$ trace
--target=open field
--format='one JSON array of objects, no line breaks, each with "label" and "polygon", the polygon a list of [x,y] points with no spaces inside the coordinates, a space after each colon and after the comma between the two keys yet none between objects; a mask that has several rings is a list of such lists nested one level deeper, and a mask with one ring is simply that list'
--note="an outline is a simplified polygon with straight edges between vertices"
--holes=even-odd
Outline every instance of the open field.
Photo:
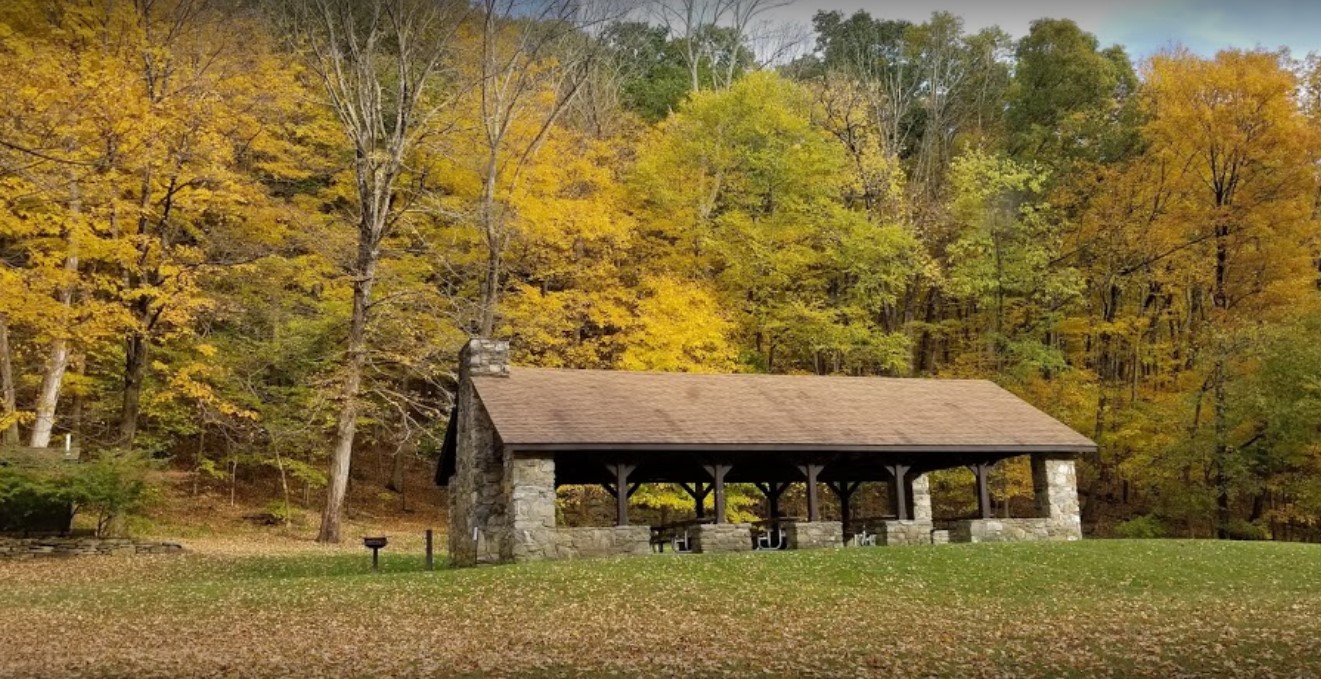
[{"label": "open field", "polygon": [[0,563],[0,676],[172,677],[542,675],[747,675],[754,669],[775,676],[1204,676],[1321,677],[1321,547],[1291,544],[1166,541],[1088,541],[1069,544],[964,545],[720,556],[679,556],[425,572],[418,553],[389,552],[381,574],[366,573],[369,559],[359,546],[329,549],[284,544],[275,555],[224,542],[197,542],[187,556],[117,557]]}]

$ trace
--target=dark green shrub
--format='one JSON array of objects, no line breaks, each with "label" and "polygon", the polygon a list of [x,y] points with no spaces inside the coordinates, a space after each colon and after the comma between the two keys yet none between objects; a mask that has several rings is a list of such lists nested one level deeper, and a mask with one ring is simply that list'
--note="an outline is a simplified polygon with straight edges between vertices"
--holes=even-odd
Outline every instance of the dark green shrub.
[{"label": "dark green shrub", "polygon": [[31,470],[0,466],[0,533],[63,533],[69,529],[73,514],[72,500],[68,491],[58,480],[44,470]]},{"label": "dark green shrub", "polygon": [[59,464],[36,467],[0,467],[0,531],[14,533],[67,531],[74,515],[81,512],[94,518],[98,535],[105,534],[115,522],[143,508],[156,495],[147,480],[148,463],[139,455],[108,453],[81,464]]},{"label": "dark green shrub", "polygon": [[148,484],[146,476],[150,464],[141,456],[134,454],[108,453],[84,464],[76,465],[66,478],[74,504],[75,511],[92,515],[96,521],[98,535],[104,535],[114,522],[143,509],[155,496],[154,488]]},{"label": "dark green shrub", "polygon": [[1143,515],[1118,523],[1114,530],[1115,537],[1127,539],[1150,539],[1168,537],[1168,528],[1161,520],[1151,515]]},{"label": "dark green shrub", "polygon": [[1229,522],[1225,528],[1226,538],[1234,540],[1269,540],[1271,536],[1267,528],[1242,519],[1236,519]]}]

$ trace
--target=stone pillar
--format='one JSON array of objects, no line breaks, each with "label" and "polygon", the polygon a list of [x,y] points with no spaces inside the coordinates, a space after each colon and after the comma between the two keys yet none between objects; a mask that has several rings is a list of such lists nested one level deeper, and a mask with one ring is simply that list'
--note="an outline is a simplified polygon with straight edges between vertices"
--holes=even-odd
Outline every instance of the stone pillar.
[{"label": "stone pillar", "polygon": [[752,551],[753,547],[752,539],[751,524],[747,523],[723,523],[719,524],[704,524],[695,526],[688,530],[693,553],[712,553]]},{"label": "stone pillar", "polygon": [[821,521],[811,522],[791,521],[780,524],[784,530],[788,549],[838,548],[843,546],[843,523],[835,521]]},{"label": "stone pillar", "polygon": [[460,352],[459,381],[453,416],[457,418],[455,473],[449,484],[450,523],[448,534],[450,560],[453,565],[462,566],[498,562],[505,550],[502,546],[508,530],[505,519],[507,496],[505,492],[504,452],[495,434],[492,422],[476,395],[473,381],[477,379],[497,379],[509,376],[508,342],[473,338]]},{"label": "stone pillar", "polygon": [[930,544],[933,525],[929,520],[920,521],[914,520],[889,520],[881,522],[876,528],[877,538],[877,544],[886,546]]},{"label": "stone pillar", "polygon": [[926,473],[909,478],[908,483],[908,491],[907,495],[911,503],[911,510],[910,514],[911,520],[921,522],[929,522],[933,519],[929,478]]},{"label": "stone pillar", "polygon": [[460,352],[460,379],[478,377],[508,377],[510,369],[509,362],[509,341],[475,338],[470,340]]},{"label": "stone pillar", "polygon": [[554,557],[556,513],[555,465],[553,453],[528,454],[510,451],[505,454],[503,492],[506,501],[506,517],[508,532],[502,541],[500,558],[505,561],[523,561]]},{"label": "stone pillar", "polygon": [[1051,538],[1075,540],[1082,537],[1079,502],[1077,493],[1075,461],[1070,457],[1035,454],[1031,458],[1032,477],[1039,516],[1047,521]]}]

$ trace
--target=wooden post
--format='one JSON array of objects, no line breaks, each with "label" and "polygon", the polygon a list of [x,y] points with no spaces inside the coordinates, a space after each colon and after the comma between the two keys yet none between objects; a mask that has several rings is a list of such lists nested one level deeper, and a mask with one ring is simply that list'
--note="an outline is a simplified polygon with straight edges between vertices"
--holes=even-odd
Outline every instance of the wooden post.
[{"label": "wooden post", "polygon": [[425,534],[425,569],[428,571],[433,571],[434,569],[433,533],[432,529],[426,529]]},{"label": "wooden post", "polygon": [[889,470],[893,478],[895,491],[894,494],[896,506],[896,515],[898,520],[904,521],[909,519],[909,513],[907,492],[906,477],[910,469],[910,465],[895,464],[889,466]]},{"label": "wooden post", "polygon": [[823,465],[817,464],[799,465],[799,470],[806,476],[807,490],[808,521],[811,522],[819,521],[820,517],[817,490],[818,477]]},{"label": "wooden post", "polygon": [[724,524],[726,519],[725,512],[725,494],[724,481],[726,474],[731,470],[731,465],[725,464],[718,464],[705,467],[706,471],[713,477],[715,498],[714,500],[715,510],[714,521],[718,524]]},{"label": "wooden post", "polygon": [[787,490],[789,484],[786,482],[772,482],[766,483],[755,483],[756,487],[767,497],[769,518],[772,519],[779,518],[781,512],[779,502],[785,490]]},{"label": "wooden post", "polygon": [[681,482],[678,485],[694,499],[694,509],[696,517],[700,519],[705,517],[705,511],[704,500],[710,493],[712,489],[711,485],[701,482],[697,482],[692,485]]},{"label": "wooden post", "polygon": [[992,518],[992,509],[989,492],[988,476],[991,463],[980,462],[969,466],[975,477],[977,490],[979,514],[982,519],[988,519]]},{"label": "wooden post", "polygon": [[846,535],[851,517],[851,497],[861,485],[861,482],[854,482],[840,481],[826,483],[836,495],[839,502],[841,523]]},{"label": "wooden post", "polygon": [[630,489],[627,477],[636,469],[636,465],[619,464],[607,465],[607,469],[612,472],[615,478],[613,493],[616,500],[617,526],[628,526],[628,501],[636,487]]}]

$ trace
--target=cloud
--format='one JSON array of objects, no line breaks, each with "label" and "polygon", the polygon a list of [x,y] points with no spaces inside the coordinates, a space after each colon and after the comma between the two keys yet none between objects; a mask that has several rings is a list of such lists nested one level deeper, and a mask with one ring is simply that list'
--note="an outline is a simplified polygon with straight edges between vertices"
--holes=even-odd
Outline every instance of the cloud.
[{"label": "cloud", "polygon": [[983,0],[798,0],[773,11],[772,20],[810,25],[811,17],[819,10],[834,10],[849,14],[862,9],[878,18],[924,21],[934,11],[948,11],[963,18],[968,31],[996,25],[1018,37],[1026,33],[1032,20],[1049,17],[1072,19],[1083,28],[1096,34],[1103,45],[1123,44],[1134,58],[1140,58],[1177,44],[1208,56],[1225,47],[1249,49],[1259,46],[1272,49],[1288,45],[1298,56],[1321,48],[1321,3],[1314,0],[1257,0],[1248,4],[1238,0],[1012,0],[1001,2]]},{"label": "cloud", "polygon": [[1289,47],[1298,55],[1321,48],[1321,40],[1314,28],[1321,23],[1321,4],[1291,0],[1262,0],[1252,3],[1243,3],[1236,0],[1217,0],[1210,2],[1195,0],[1166,0],[1130,7],[1125,11],[1112,14],[1097,27],[1097,32],[1106,42],[1117,42],[1130,46],[1134,56],[1144,56],[1177,44],[1208,56],[1225,47],[1244,49]]},{"label": "cloud", "polygon": [[1043,18],[1071,18],[1086,30],[1094,31],[1110,19],[1111,15],[1137,5],[1140,0],[1112,0],[1108,2],[1098,2],[1094,0],[1020,0],[1005,2],[993,2],[981,0],[797,0],[773,12],[776,20],[809,24],[813,15],[820,10],[839,11],[847,15],[862,9],[877,18],[923,21],[936,11],[947,11],[963,18],[968,29],[975,30],[995,25],[1016,36],[1025,35],[1032,20]]}]

